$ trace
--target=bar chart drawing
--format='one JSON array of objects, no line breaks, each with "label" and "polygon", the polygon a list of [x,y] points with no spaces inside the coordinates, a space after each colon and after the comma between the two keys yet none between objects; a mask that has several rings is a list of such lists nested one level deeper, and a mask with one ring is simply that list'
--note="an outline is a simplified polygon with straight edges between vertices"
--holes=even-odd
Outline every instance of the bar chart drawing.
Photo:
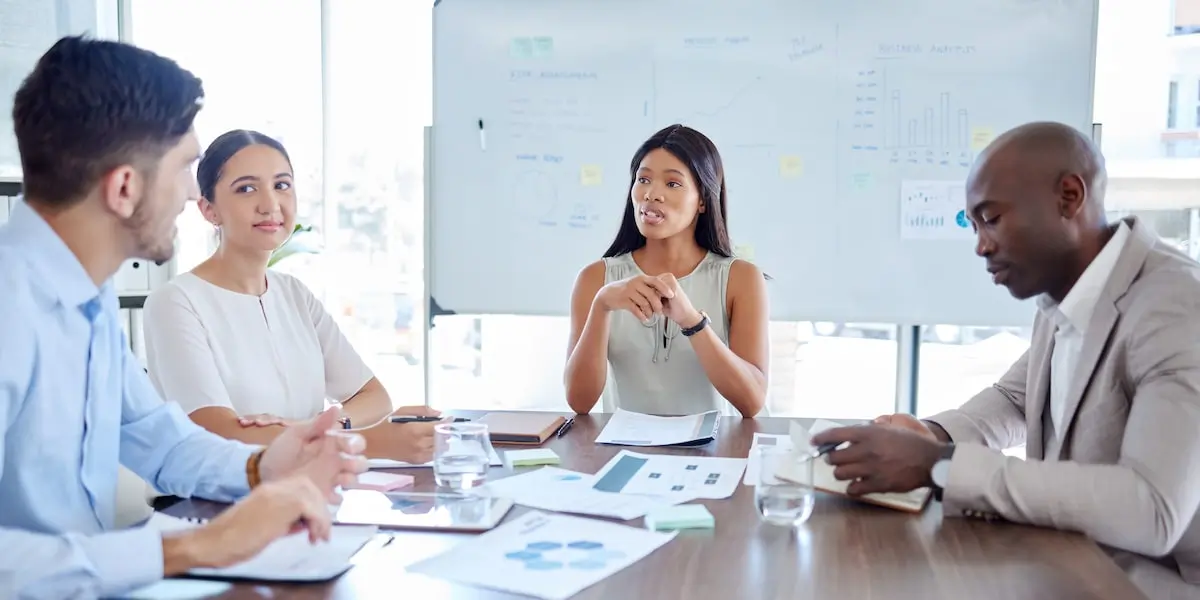
[{"label": "bar chart drawing", "polygon": [[[950,167],[969,167],[974,155],[971,145],[971,121],[969,109],[955,104],[955,98],[951,91],[936,91],[936,102],[911,102],[903,89],[889,84],[887,70],[883,68],[859,70],[856,74],[851,149],[855,151],[886,153],[892,163],[932,165]],[[928,99],[928,93],[920,95]]]}]

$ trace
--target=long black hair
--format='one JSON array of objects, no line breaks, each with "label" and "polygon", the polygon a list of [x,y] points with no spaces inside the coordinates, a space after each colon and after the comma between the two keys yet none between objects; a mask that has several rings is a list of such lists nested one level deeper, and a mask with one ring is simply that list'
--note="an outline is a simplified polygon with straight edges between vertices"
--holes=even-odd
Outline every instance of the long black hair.
[{"label": "long black hair", "polygon": [[635,208],[629,197],[642,161],[652,150],[664,149],[686,165],[692,177],[699,185],[700,198],[706,210],[698,214],[694,238],[700,247],[723,257],[733,257],[733,251],[726,223],[726,188],[723,164],[716,146],[708,137],[696,130],[680,124],[674,124],[660,130],[643,143],[634,155],[630,165],[630,185],[625,197],[625,213],[615,238],[603,257],[613,257],[632,252],[645,246],[646,240],[637,227]]},{"label": "long black hair", "polygon": [[256,131],[239,129],[229,131],[216,138],[205,151],[197,167],[197,178],[201,196],[211,202],[215,201],[214,195],[216,185],[227,162],[237,153],[247,147],[257,145],[264,145],[279,151],[291,167],[290,157],[283,145],[276,139]]}]

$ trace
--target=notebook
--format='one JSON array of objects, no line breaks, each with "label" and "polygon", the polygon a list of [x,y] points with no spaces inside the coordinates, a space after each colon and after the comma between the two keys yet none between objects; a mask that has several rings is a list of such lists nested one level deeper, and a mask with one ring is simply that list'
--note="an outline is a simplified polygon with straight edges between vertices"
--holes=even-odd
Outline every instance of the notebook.
[{"label": "notebook", "polygon": [[[200,578],[286,582],[316,582],[327,581],[339,576],[351,568],[353,556],[376,535],[378,528],[374,526],[334,526],[328,542],[313,544],[309,541],[307,532],[301,532],[283,537],[273,542],[257,555],[239,564],[220,569],[200,568],[190,570],[187,575]],[[145,526],[154,528],[164,532],[177,531],[198,527],[202,523],[173,517],[160,512],[154,512]]]},{"label": "notebook", "polygon": [[[855,499],[866,503],[911,513],[921,513],[932,494],[932,490],[928,488],[919,488],[906,493],[876,493],[850,497],[847,492],[850,481],[837,480],[834,475],[834,467],[821,458],[812,459],[813,471],[812,488],[829,493]],[[803,483],[806,475],[799,472],[808,454],[813,450],[808,440],[818,432],[842,425],[831,421],[817,420],[810,431],[797,423],[791,423],[790,434],[794,448],[799,449],[793,451],[794,460],[787,461],[776,473],[776,477],[789,481]]]},{"label": "notebook", "polygon": [[490,439],[494,443],[524,445],[540,445],[557,432],[558,428],[565,422],[565,418],[559,415],[534,412],[490,412],[474,422],[487,424]]}]

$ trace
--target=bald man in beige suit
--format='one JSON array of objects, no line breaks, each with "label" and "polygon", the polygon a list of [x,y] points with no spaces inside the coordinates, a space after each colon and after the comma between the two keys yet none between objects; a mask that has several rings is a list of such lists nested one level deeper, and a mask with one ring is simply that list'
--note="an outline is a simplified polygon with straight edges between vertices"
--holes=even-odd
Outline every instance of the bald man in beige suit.
[{"label": "bald man in beige suit", "polygon": [[[1005,133],[982,153],[968,180],[967,209],[978,233],[977,250],[995,281],[1018,298],[1038,298],[1031,347],[998,382],[956,409],[919,421],[905,414],[879,418],[874,426],[837,429],[815,437],[813,443],[852,442],[847,448],[829,454],[838,478],[852,481],[851,492],[903,491],[929,485],[943,501],[944,515],[1003,520],[1081,532],[1103,545],[1150,599],[1200,599],[1200,463],[1200,265],[1168,245],[1134,217],[1108,225],[1102,203],[1106,179],[1102,157],[1089,139],[1070,127],[1054,123],[1032,123]],[[1006,457],[1000,450],[1026,444],[1028,460]]]}]

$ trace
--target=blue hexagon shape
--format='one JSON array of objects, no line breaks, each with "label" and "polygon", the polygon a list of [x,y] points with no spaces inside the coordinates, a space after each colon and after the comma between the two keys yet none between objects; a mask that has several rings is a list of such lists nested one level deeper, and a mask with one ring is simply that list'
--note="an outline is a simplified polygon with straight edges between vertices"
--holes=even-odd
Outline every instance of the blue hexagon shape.
[{"label": "blue hexagon shape", "polygon": [[534,542],[527,545],[527,550],[537,551],[541,551],[541,552],[561,549],[563,545],[557,542],[542,541],[538,542]]},{"label": "blue hexagon shape", "polygon": [[563,563],[559,561],[537,560],[525,562],[526,569],[539,570],[555,570],[563,568]]},{"label": "blue hexagon shape", "polygon": [[522,550],[520,551],[510,552],[506,554],[506,558],[515,560],[526,561],[539,560],[542,555],[538,552],[534,552],[526,550]]},{"label": "blue hexagon shape", "polygon": [[594,550],[603,548],[603,544],[598,542],[581,540],[569,543],[567,547],[580,550]]},{"label": "blue hexagon shape", "polygon": [[570,568],[584,570],[596,570],[603,569],[607,564],[602,560],[577,560],[579,561],[574,561],[569,564]]}]

